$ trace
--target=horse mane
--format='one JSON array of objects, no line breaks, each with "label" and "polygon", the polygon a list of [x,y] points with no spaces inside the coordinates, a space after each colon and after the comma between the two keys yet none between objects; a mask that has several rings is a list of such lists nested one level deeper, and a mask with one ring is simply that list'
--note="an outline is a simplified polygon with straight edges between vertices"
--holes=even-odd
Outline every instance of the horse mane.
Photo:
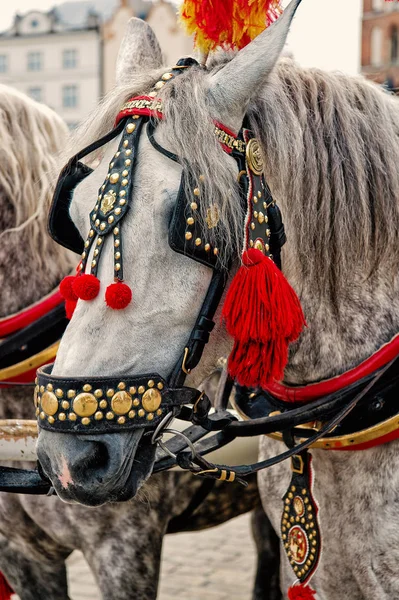
[{"label": "horse mane", "polygon": [[43,234],[43,223],[46,219],[53,189],[51,173],[57,168],[58,163],[57,156],[67,134],[66,125],[56,113],[47,107],[32,100],[23,94],[4,85],[0,85],[0,137],[1,141],[0,158],[0,195],[2,206],[2,214],[0,222],[1,237],[8,238],[11,233],[25,231],[26,241],[37,256],[42,255],[49,245]]},{"label": "horse mane", "polygon": [[[335,297],[353,271],[369,277],[381,268],[395,276],[399,266],[399,104],[396,98],[362,78],[300,67],[292,59],[282,59],[259,94],[251,102],[248,111],[251,126],[262,145],[265,162],[265,174],[275,199],[282,208],[289,240],[285,269],[290,274],[299,273],[314,284],[314,295]],[[158,95],[163,99],[166,119],[171,123],[170,149],[181,157],[183,169],[190,171],[195,181],[204,173],[204,211],[212,204],[217,207],[220,217],[219,230],[206,233],[222,238],[222,252],[228,247],[240,252],[242,237],[242,217],[237,186],[226,156],[214,138],[211,114],[206,95],[209,73],[198,67],[190,69],[164,87]],[[120,107],[130,96],[147,93],[166,68],[148,73],[133,73],[127,86],[115,88],[75,134],[69,153],[90,143],[110,130]],[[220,69],[235,53],[220,53],[210,62],[209,71]]]}]

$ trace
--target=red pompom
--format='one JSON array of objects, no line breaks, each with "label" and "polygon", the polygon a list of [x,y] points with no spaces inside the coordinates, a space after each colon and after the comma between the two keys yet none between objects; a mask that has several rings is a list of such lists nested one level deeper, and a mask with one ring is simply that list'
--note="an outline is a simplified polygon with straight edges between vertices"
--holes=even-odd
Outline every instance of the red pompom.
[{"label": "red pompom", "polygon": [[100,282],[98,278],[91,274],[84,274],[76,277],[73,283],[72,288],[77,297],[83,300],[88,301],[92,300],[98,295],[100,287]]},{"label": "red pompom", "polygon": [[59,290],[63,298],[68,301],[74,301],[76,302],[78,298],[74,291],[72,287],[75,280],[75,276],[66,276],[60,283]]},{"label": "red pompom", "polygon": [[112,284],[107,287],[105,295],[105,300],[107,305],[111,308],[117,310],[123,309],[127,307],[131,301],[132,297],[132,292],[129,286],[121,282],[117,282]]},{"label": "red pompom", "polygon": [[288,600],[316,600],[315,596],[316,592],[313,589],[306,585],[298,584],[300,585],[295,585],[288,589]]},{"label": "red pompom", "polygon": [[13,589],[11,587],[6,579],[2,573],[0,571],[0,600],[11,600],[11,598],[14,593]]},{"label": "red pompom", "polygon": [[272,381],[282,379],[288,356],[288,344],[297,339],[305,324],[303,312],[297,295],[274,262],[257,249],[250,249],[243,254],[243,264],[239,269],[232,282],[228,291],[223,309],[222,316],[226,323],[227,330],[234,339],[234,347],[229,359],[229,372],[238,383],[247,387],[259,387],[264,388]]},{"label": "red pompom", "polygon": [[72,317],[77,304],[77,301],[71,300],[66,300],[65,304],[65,308],[66,316],[68,320],[71,320]]}]

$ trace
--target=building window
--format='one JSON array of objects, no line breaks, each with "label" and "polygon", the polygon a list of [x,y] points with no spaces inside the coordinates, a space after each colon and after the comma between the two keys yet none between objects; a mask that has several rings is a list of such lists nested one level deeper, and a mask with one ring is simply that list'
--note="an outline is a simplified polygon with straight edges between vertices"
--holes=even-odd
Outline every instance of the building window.
[{"label": "building window", "polygon": [[78,105],[78,87],[75,85],[68,85],[63,87],[62,94],[62,103],[64,108],[76,108]]},{"label": "building window", "polygon": [[63,68],[66,69],[76,68],[77,66],[77,50],[75,49],[68,49],[63,51]]},{"label": "building window", "polygon": [[28,52],[27,65],[28,71],[40,71],[42,68],[42,53],[40,52],[30,52],[29,54]]},{"label": "building window", "polygon": [[397,26],[393,26],[391,30],[391,63],[395,65],[398,61],[398,40],[399,42],[398,33],[398,28]]},{"label": "building window", "polygon": [[383,37],[382,35],[382,31],[380,27],[373,27],[371,34],[371,62],[372,66],[377,67],[381,66],[382,62],[382,41]]},{"label": "building window", "polygon": [[6,55],[0,55],[0,73],[6,73],[8,70],[8,56]]},{"label": "building window", "polygon": [[28,95],[34,100],[38,102],[42,102],[42,88],[40,87],[32,87],[28,89]]}]

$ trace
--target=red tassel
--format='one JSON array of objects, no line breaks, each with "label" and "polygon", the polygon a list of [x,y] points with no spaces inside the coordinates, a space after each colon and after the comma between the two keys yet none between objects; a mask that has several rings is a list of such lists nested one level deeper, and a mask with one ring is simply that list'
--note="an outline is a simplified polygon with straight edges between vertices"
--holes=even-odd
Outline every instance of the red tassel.
[{"label": "red tassel", "polygon": [[234,339],[234,347],[229,359],[229,372],[240,384],[249,387],[264,387],[273,380],[281,380],[288,360],[288,344],[298,338],[305,324],[303,312],[298,298],[295,292],[273,261],[258,250],[252,248],[242,254],[243,264],[239,269],[231,284],[227,294],[222,314],[228,332]]},{"label": "red tassel", "polygon": [[100,287],[100,282],[98,278],[91,274],[83,274],[76,277],[72,285],[73,292],[75,293],[77,297],[83,300],[88,301],[92,300],[98,295]]},{"label": "red tassel", "polygon": [[75,276],[66,276],[60,283],[59,290],[63,298],[68,301],[73,301],[77,302],[78,298],[74,291],[72,287],[74,282],[76,278]]},{"label": "red tassel", "polygon": [[0,600],[11,600],[11,596],[15,593],[11,587],[6,579],[2,573],[0,571]]},{"label": "red tassel", "polygon": [[299,584],[293,586],[289,588],[288,593],[288,600],[316,600],[315,596],[316,592],[313,589],[306,585]]},{"label": "red tassel", "polygon": [[66,316],[68,320],[71,320],[75,309],[77,304],[77,301],[71,300],[66,300],[65,304],[65,308]]},{"label": "red tassel", "polygon": [[132,300],[132,292],[129,286],[121,282],[117,282],[112,284],[107,287],[105,295],[105,300],[107,305],[111,308],[116,310],[120,310],[126,308]]}]

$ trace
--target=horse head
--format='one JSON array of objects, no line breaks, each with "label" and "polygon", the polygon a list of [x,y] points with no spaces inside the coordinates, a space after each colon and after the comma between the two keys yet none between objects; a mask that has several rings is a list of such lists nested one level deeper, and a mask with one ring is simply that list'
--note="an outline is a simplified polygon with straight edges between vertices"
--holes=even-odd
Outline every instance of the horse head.
[{"label": "horse head", "polygon": [[[151,432],[177,400],[172,399],[171,378],[178,382],[183,364],[186,389],[195,389],[215,368],[220,356],[229,354],[232,343],[220,321],[220,305],[213,316],[216,326],[196,368],[189,370],[184,353],[213,280],[212,264],[217,263],[224,274],[229,262],[238,265],[243,233],[243,212],[240,197],[237,162],[222,147],[215,135],[215,122],[222,124],[226,130],[240,131],[250,100],[267,81],[284,46],[289,27],[300,0],[293,0],[280,19],[230,60],[207,69],[197,65],[178,64],[167,71],[162,69],[160,48],[150,27],[138,19],[131,20],[118,57],[116,88],[78,133],[79,143],[89,145],[110,130],[123,103],[129,112],[129,97],[142,98],[134,106],[139,109],[155,98],[162,104],[163,118],[141,123],[138,112],[127,122],[122,120],[116,136],[99,151],[91,145],[97,166],[77,184],[69,213],[77,234],[86,239],[81,266],[99,282],[90,301],[79,300],[61,344],[48,385],[37,385],[37,410],[41,427],[37,450],[41,464],[61,499],[91,505],[131,499],[153,471],[156,445],[151,444]],[[185,197],[189,210],[184,212],[183,239],[192,242],[193,252],[203,252],[199,261],[171,246],[170,239],[178,198]],[[115,278],[117,287],[122,268],[124,291],[114,302],[124,304],[110,308],[109,285]],[[194,239],[189,227],[198,227]],[[117,220],[129,204],[122,222]],[[139,425],[131,430],[130,421]],[[100,210],[105,222],[97,218]]]}]

